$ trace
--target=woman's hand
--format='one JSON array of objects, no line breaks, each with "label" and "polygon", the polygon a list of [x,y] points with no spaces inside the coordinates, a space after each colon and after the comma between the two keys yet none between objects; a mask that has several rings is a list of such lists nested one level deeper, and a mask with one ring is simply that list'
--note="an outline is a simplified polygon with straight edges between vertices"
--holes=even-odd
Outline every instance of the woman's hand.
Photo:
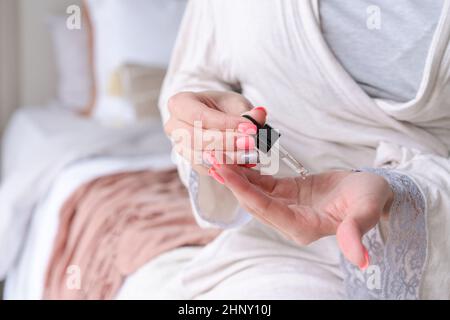
[{"label": "woman's hand", "polygon": [[215,169],[221,180],[234,194],[243,208],[263,222],[277,229],[292,240],[301,245],[306,245],[323,237],[336,234],[339,245],[346,258],[354,264],[365,270],[369,264],[368,253],[361,240],[362,236],[376,225],[382,216],[388,216],[393,197],[393,192],[385,179],[374,174],[359,172],[342,172],[338,171],[309,176],[306,180],[299,178],[291,178],[277,179],[270,176],[263,176],[255,171],[234,166],[224,166],[216,165]]},{"label": "woman's hand", "polygon": [[238,149],[251,149],[255,147],[246,143],[251,140],[250,135],[256,134],[257,127],[247,119],[243,118],[242,114],[247,113],[259,122],[264,123],[266,116],[265,108],[253,108],[252,104],[241,95],[231,92],[221,92],[209,91],[200,93],[186,92],[178,93],[170,99],[168,105],[170,117],[165,126],[165,131],[172,140],[176,151],[191,163],[192,167],[198,172],[204,174],[209,171],[202,165],[205,154],[214,150],[218,158],[225,159],[232,159],[238,164]]}]

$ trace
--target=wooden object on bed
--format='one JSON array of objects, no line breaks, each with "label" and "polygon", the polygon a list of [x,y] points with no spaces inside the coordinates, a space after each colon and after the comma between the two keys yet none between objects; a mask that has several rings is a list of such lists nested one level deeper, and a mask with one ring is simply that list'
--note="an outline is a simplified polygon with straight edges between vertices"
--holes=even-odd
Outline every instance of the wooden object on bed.
[{"label": "wooden object on bed", "polygon": [[[130,102],[135,109],[136,113],[138,119],[159,116],[158,103],[160,92],[164,79],[167,70],[161,67],[136,64],[130,62],[120,66],[110,75],[108,80],[109,84],[108,93],[111,96],[119,96]],[[86,0],[83,0],[83,15],[85,23],[84,25],[87,30],[88,36],[89,61],[92,78],[96,79],[95,69],[95,47],[94,28]],[[82,116],[90,117],[93,113],[98,99],[97,86],[96,81],[93,81],[90,103],[81,111]]]},{"label": "wooden object on bed", "polygon": [[113,96],[120,97],[130,102],[133,106],[138,119],[140,119],[160,117],[158,106],[158,102],[161,89],[164,79],[166,73],[166,69],[162,68],[147,66],[136,64],[125,64],[116,69],[110,77],[108,88],[108,95]]}]

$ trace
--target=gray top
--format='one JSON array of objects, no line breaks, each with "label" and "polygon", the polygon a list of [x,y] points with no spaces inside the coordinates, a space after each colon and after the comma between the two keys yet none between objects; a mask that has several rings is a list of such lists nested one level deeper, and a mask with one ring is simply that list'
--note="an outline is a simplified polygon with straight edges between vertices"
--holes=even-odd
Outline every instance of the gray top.
[{"label": "gray top", "polygon": [[365,0],[353,1],[331,0],[320,0],[320,12],[323,34],[330,48],[346,70],[370,97],[405,102],[415,98],[422,80],[425,64],[431,44],[443,7],[444,0]]}]

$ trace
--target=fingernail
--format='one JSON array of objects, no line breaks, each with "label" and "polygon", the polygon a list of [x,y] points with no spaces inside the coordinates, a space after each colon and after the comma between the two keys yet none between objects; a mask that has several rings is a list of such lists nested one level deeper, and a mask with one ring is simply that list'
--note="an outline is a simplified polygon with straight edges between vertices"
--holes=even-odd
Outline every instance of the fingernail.
[{"label": "fingernail", "polygon": [[223,184],[221,185],[225,184],[225,182],[223,178],[218,174],[214,168],[210,168],[208,173],[209,175],[210,176],[215,179],[218,183]]},{"label": "fingernail", "polygon": [[255,142],[254,138],[249,136],[250,137],[241,137],[236,140],[236,145],[239,150],[254,150],[255,148]]},{"label": "fingernail", "polygon": [[212,152],[206,151],[208,152],[204,152],[203,157],[203,158],[207,163],[216,168],[220,168],[220,165],[214,154]]},{"label": "fingernail", "polygon": [[257,129],[256,125],[255,125],[251,123],[240,123],[238,127],[238,132],[242,133],[243,134],[252,135],[256,135],[257,133]]},{"label": "fingernail", "polygon": [[253,110],[261,111],[265,113],[266,117],[268,113],[267,112],[266,108],[261,106],[254,108]]},{"label": "fingernail", "polygon": [[244,165],[238,165],[241,167],[251,169],[256,167],[258,165],[256,164],[246,164]]},{"label": "fingernail", "polygon": [[363,271],[364,271],[369,267],[370,263],[369,253],[368,253],[367,249],[363,249],[365,250],[364,255],[364,262],[358,267]]}]

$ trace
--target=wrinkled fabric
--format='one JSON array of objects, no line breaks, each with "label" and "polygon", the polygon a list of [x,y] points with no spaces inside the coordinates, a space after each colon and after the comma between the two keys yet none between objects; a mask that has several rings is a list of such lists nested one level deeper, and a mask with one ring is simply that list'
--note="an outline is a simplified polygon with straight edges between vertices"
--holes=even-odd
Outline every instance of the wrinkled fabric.
[{"label": "wrinkled fabric", "polygon": [[[202,246],[213,240],[218,234],[217,230],[199,229],[192,215],[186,191],[180,182],[175,170],[168,171],[149,171],[119,174],[100,178],[81,187],[67,200],[61,211],[61,220],[52,255],[48,267],[44,298],[49,299],[113,299],[126,278],[152,259],[173,249],[185,246]],[[77,287],[77,275],[81,277]]]}]

